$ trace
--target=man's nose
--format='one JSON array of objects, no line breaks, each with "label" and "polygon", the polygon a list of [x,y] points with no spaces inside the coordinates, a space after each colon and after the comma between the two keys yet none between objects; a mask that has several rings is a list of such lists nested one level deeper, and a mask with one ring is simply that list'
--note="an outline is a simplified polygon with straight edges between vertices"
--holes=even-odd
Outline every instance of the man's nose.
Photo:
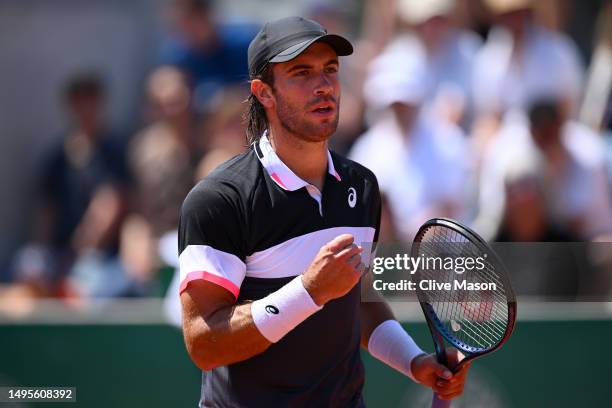
[{"label": "man's nose", "polygon": [[333,81],[324,74],[321,74],[314,90],[314,94],[317,95],[328,95],[333,93],[334,89],[334,85]]}]

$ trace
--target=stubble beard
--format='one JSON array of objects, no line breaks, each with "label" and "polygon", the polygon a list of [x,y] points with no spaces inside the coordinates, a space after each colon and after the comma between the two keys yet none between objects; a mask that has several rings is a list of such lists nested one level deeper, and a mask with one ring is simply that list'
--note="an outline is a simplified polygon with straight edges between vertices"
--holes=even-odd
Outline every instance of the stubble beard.
[{"label": "stubble beard", "polygon": [[337,128],[339,119],[339,99],[337,102],[335,114],[330,120],[323,122],[319,122],[309,121],[300,114],[305,111],[303,106],[298,107],[291,104],[284,100],[281,96],[277,94],[277,113],[281,126],[287,131],[304,141],[311,142],[320,142],[328,140],[335,132]]}]

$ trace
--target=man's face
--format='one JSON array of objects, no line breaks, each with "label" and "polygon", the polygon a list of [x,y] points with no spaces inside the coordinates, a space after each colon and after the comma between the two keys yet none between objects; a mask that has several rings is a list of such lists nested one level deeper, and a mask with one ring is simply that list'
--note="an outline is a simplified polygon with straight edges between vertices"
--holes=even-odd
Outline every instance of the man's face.
[{"label": "man's face", "polygon": [[281,126],[305,141],[318,142],[327,140],[336,130],[339,118],[340,86],[338,78],[339,65],[337,55],[331,46],[324,43],[314,43],[293,60],[283,63],[273,64],[274,85],[273,92],[275,103],[275,112]]}]

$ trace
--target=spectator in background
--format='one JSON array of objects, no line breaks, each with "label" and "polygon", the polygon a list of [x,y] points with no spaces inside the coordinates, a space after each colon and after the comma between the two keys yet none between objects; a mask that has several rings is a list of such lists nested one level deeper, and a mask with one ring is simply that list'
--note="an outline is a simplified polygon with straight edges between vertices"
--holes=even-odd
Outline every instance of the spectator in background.
[{"label": "spectator in background", "polygon": [[433,216],[447,216],[460,219],[465,218],[465,199],[469,181],[469,166],[470,159],[464,135],[459,128],[420,108],[425,99],[427,78],[426,67],[422,60],[406,53],[384,53],[372,62],[369,68],[369,76],[365,84],[364,93],[370,107],[382,110],[381,116],[366,133],[357,140],[350,154],[351,158],[371,169],[377,177],[382,191],[388,199],[391,212],[395,217],[394,222],[402,239],[410,242],[420,224]]},{"label": "spectator in background", "polygon": [[207,136],[206,153],[199,162],[195,175],[194,184],[201,180],[219,165],[225,161],[245,151],[247,144],[243,118],[245,107],[243,103],[249,94],[242,86],[228,86],[217,93],[214,97],[210,117],[206,122],[204,131]]},{"label": "spectator in background", "polygon": [[193,107],[198,110],[206,110],[208,99],[227,84],[246,83],[248,78],[247,61],[247,51],[249,43],[257,31],[257,27],[246,24],[223,24],[217,20],[214,10],[214,0],[172,0],[173,21],[175,30],[170,38],[163,44],[161,56],[161,64],[175,66],[184,71],[187,75],[193,90]]},{"label": "spectator in background", "polygon": [[[153,122],[135,136],[129,146],[128,158],[134,186],[132,201],[132,212],[123,225],[122,232],[121,259],[126,269],[133,280],[148,294],[158,294],[164,290],[156,284],[165,282],[165,276],[158,276],[158,272],[165,271],[164,266],[176,267],[178,260],[176,253],[176,232],[179,212],[182,201],[193,185],[195,169],[202,154],[202,143],[198,139],[197,116],[190,110],[191,92],[184,74],[178,68],[166,66],[157,69],[149,76],[147,86],[147,96],[149,109]],[[168,250],[167,246],[172,247],[172,251]]]},{"label": "spectator in background", "polygon": [[218,149],[226,150],[233,156],[244,152],[247,146],[247,141],[243,117],[246,107],[244,103],[248,95],[248,90],[241,86],[235,85],[231,86],[227,86],[217,92],[211,99],[211,114],[205,120],[203,127],[203,132],[206,136],[206,152]]},{"label": "spectator in background", "polygon": [[561,108],[563,121],[570,117],[577,107],[581,93],[583,70],[576,47],[571,40],[562,34],[548,30],[535,21],[531,0],[484,0],[494,18],[494,26],[490,31],[487,41],[478,54],[475,62],[474,93],[477,115],[472,131],[472,138],[475,168],[479,178],[479,206],[473,226],[488,239],[494,238],[502,218],[505,195],[503,181],[507,170],[514,160],[524,160],[537,154],[532,140],[527,112],[536,101],[544,99],[554,100]]},{"label": "spectator in background", "polygon": [[516,111],[511,111],[503,117],[500,125],[489,123],[486,133],[487,140],[479,139],[484,133],[477,134],[471,141],[477,185],[477,201],[474,219],[472,221],[472,226],[485,240],[493,240],[497,234],[503,220],[505,200],[505,181],[508,172],[513,167],[515,162],[522,163],[537,163],[536,152],[532,143],[527,119],[524,114]]},{"label": "spectator in background", "polygon": [[473,113],[472,83],[475,57],[481,45],[481,40],[476,34],[456,27],[451,17],[456,7],[456,0],[397,0],[398,13],[403,24],[412,30],[414,35],[401,35],[390,48],[390,52],[399,52],[410,53],[424,60],[428,74],[428,80],[425,101],[438,115],[452,123],[460,125],[466,130],[470,126]]},{"label": "spectator in background", "polygon": [[530,108],[526,119],[524,115],[508,114],[486,155],[480,173],[480,206],[474,226],[491,240],[502,220],[506,195],[504,180],[517,162],[535,161],[538,175],[542,183],[546,207],[547,219],[574,237],[587,240],[612,232],[612,209],[605,167],[604,145],[602,139],[586,126],[570,120],[563,116],[564,110],[558,100],[537,100]]},{"label": "spectator in background", "polygon": [[581,121],[597,131],[603,130],[607,135],[612,135],[612,20],[612,2],[607,1],[600,10],[595,25],[592,55],[588,71],[588,77],[585,84],[584,97],[579,116]]},{"label": "spectator in background", "polygon": [[514,160],[505,177],[505,202],[503,219],[500,230],[494,240],[506,244],[497,244],[496,248],[507,264],[508,269],[512,274],[516,292],[522,295],[541,296],[566,301],[573,301],[578,293],[580,280],[588,277],[591,272],[585,245],[577,245],[572,241],[579,241],[581,237],[566,229],[559,221],[554,219],[548,209],[543,178],[537,168],[537,162],[530,160]]},{"label": "spectator in background", "polygon": [[154,121],[135,136],[129,146],[128,159],[135,189],[134,206],[138,213],[144,216],[151,224],[154,235],[158,237],[168,231],[176,228],[178,220],[178,211],[186,193],[192,188],[194,169],[203,152],[197,137],[196,117],[190,109],[191,93],[184,75],[179,69],[165,66],[157,69],[148,77],[147,90],[148,103]]},{"label": "spectator in background", "polygon": [[565,242],[578,241],[580,237],[573,235],[554,220],[549,213],[544,192],[543,180],[539,176],[534,162],[529,160],[513,161],[513,165],[507,172],[504,183],[505,189],[505,197],[504,214],[500,229],[494,241],[507,242]]},{"label": "spectator in background", "polygon": [[612,233],[612,206],[610,202],[610,193],[606,176],[605,161],[605,147],[601,138],[586,126],[566,119],[563,106],[557,101],[542,100],[535,103],[529,111],[530,126],[532,137],[543,158],[543,171],[549,208],[554,218],[572,232],[586,239],[591,239],[602,234]]},{"label": "spectator in background", "polygon": [[564,116],[568,117],[574,113],[579,102],[583,77],[583,68],[576,45],[563,34],[547,30],[536,21],[533,14],[531,0],[484,0],[494,17],[494,27],[490,30],[488,39],[475,60],[474,96],[478,114],[484,117],[493,117],[499,120],[504,113],[513,109],[525,112],[535,100],[553,96],[562,102]]},{"label": "spectator in background", "polygon": [[[120,141],[104,126],[103,113],[105,86],[97,74],[83,73],[69,79],[64,92],[64,99],[71,121],[70,127],[58,143],[47,152],[40,174],[31,242],[17,254],[15,261],[15,280],[38,286],[42,296],[75,294],[85,296],[123,295],[129,292],[129,284],[124,278],[117,256],[119,242],[118,233],[124,212],[124,184],[126,175]],[[70,274],[69,285],[63,285],[66,273]]]}]

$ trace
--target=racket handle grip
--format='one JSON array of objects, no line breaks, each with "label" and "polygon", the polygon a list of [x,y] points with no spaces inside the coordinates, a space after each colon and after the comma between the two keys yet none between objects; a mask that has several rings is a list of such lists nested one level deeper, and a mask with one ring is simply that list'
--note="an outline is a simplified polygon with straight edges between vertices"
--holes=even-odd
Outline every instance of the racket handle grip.
[{"label": "racket handle grip", "polygon": [[432,404],[432,408],[449,408],[451,404],[451,400],[444,400],[440,399],[436,393],[433,394]]}]

